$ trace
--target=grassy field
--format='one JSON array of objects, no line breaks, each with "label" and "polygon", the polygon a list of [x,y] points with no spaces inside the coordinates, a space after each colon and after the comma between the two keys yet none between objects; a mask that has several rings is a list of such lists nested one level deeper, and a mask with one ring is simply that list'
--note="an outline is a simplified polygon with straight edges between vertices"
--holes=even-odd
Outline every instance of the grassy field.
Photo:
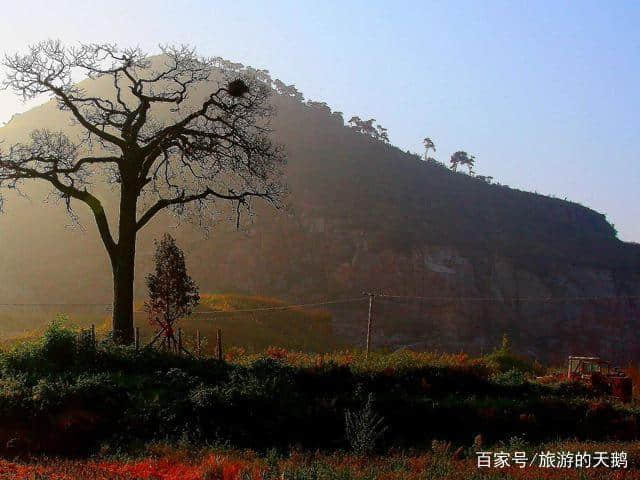
[{"label": "grassy field", "polygon": [[49,323],[57,318],[65,318],[68,325],[73,326],[89,328],[92,324],[102,326],[108,319],[105,307],[99,308],[83,309],[76,307],[48,306],[40,307],[12,306],[0,307],[0,346],[8,346],[26,340],[31,340],[41,336]]},{"label": "grassy field", "polygon": [[[192,316],[181,321],[179,326],[183,329],[185,342],[189,349],[195,350],[196,330],[200,330],[203,341],[203,352],[213,354],[215,346],[216,330],[221,328],[225,346],[251,352],[261,351],[274,344],[289,349],[314,352],[331,351],[345,346],[338,343],[332,332],[331,315],[323,310],[304,308],[280,309],[286,304],[281,300],[268,297],[231,294],[206,294],[201,296],[201,304]],[[17,342],[34,339],[42,335],[48,324],[56,317],[63,318],[65,324],[71,327],[89,328],[92,324],[96,326],[99,337],[105,337],[110,330],[110,315],[103,306],[44,306],[40,307],[10,307],[0,308],[0,345],[9,346]],[[140,327],[143,344],[154,337],[154,327],[149,324],[141,302],[136,305],[136,325]],[[245,310],[258,310],[249,312]]]},{"label": "grassy field", "polygon": [[[208,340],[204,350],[208,353],[213,354],[217,328],[222,330],[225,345],[244,349],[249,352],[262,351],[272,345],[277,345],[287,349],[315,352],[331,351],[340,347],[333,334],[330,313],[321,310],[304,308],[280,309],[287,304],[280,300],[267,297],[224,294],[202,295],[200,306],[190,319],[183,322],[183,329],[188,342],[194,342],[196,328],[200,330],[202,336]],[[140,325],[147,325],[141,318]],[[258,310],[248,312],[242,310]]]}]

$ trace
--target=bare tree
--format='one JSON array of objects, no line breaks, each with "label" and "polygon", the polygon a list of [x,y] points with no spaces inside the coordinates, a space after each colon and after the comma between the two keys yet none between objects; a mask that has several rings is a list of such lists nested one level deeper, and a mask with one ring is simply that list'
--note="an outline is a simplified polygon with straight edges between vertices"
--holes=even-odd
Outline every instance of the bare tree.
[{"label": "bare tree", "polygon": [[[59,109],[69,112],[83,132],[75,142],[61,132],[34,129],[28,142],[11,145],[0,154],[0,187],[18,190],[24,181],[37,180],[47,183],[65,203],[71,215],[75,203],[85,203],[91,211],[112,264],[114,293],[113,328],[115,340],[129,344],[133,337],[133,291],[136,235],[158,212],[168,209],[180,217],[192,212],[199,221],[214,211],[214,203],[234,202],[239,216],[241,208],[250,208],[252,198],[263,199],[276,205],[284,187],[279,182],[285,155],[269,139],[268,119],[271,113],[268,101],[270,86],[240,68],[228,69],[220,58],[205,59],[186,47],[161,47],[163,55],[152,58],[139,49],[121,49],[111,44],[84,44],[69,48],[56,41],[46,41],[31,46],[26,54],[6,55],[3,62],[8,71],[3,85],[28,99],[49,93],[56,101]],[[95,183],[110,183],[119,193],[118,217],[111,222],[94,188]],[[73,81],[80,75],[109,82],[111,95],[97,96]],[[190,100],[207,89],[203,101]],[[109,223],[117,223],[117,239]]]}]

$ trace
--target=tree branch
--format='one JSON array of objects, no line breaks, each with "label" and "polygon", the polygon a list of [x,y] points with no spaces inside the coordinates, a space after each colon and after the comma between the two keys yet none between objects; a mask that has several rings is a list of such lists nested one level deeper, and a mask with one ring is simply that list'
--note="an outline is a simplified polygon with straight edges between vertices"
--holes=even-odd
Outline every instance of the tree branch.
[{"label": "tree branch", "polygon": [[229,194],[223,194],[208,188],[198,194],[186,195],[184,192],[179,196],[169,199],[160,199],[141,216],[137,223],[137,230],[139,230],[151,220],[157,213],[163,209],[173,205],[177,205],[186,204],[197,201],[204,200],[211,197],[231,201],[236,201],[240,204],[245,204],[248,198],[255,197],[263,198],[273,203],[276,192],[255,192],[247,191],[240,193],[236,193],[230,190]]},{"label": "tree branch", "polygon": [[[22,166],[19,166],[12,162],[8,162],[0,159],[0,168],[5,170],[4,175],[0,175],[0,181],[6,181],[9,177],[16,181],[26,179],[39,179],[47,181],[59,191],[63,196],[63,198],[74,198],[81,201],[89,206],[93,214],[100,234],[107,251],[112,258],[115,254],[116,244],[113,239],[104,209],[100,200],[85,189],[81,190],[71,185],[67,185],[60,180],[56,173],[46,172],[40,172],[34,169]],[[7,169],[15,173],[11,176],[6,174]]]},{"label": "tree branch", "polygon": [[[101,203],[84,188],[91,176],[102,170],[108,181],[120,183],[123,191],[143,197],[152,205],[136,223],[138,231],[162,208],[221,198],[244,206],[250,197],[262,197],[272,202],[280,192],[274,178],[281,174],[280,167],[285,161],[281,150],[269,140],[268,120],[272,112],[268,101],[270,80],[267,73],[217,59],[199,57],[188,47],[160,47],[164,56],[152,58],[137,49],[122,49],[110,44],[82,44],[78,47],[65,47],[54,40],[33,45],[27,55],[5,56],[4,65],[9,69],[3,84],[30,99],[44,93],[53,93],[61,110],[68,110],[84,131],[83,146],[92,149],[94,140],[110,153],[104,156],[76,158],[78,147],[60,136],[45,134],[35,138],[32,146],[15,145],[13,160],[0,165],[0,188],[27,178],[40,178],[52,184],[64,199],[74,198],[83,201],[92,209],[105,244],[111,252],[115,246]],[[107,77],[113,91],[108,96],[100,97],[73,83],[78,69],[93,79]],[[199,86],[207,88],[210,92],[200,103],[179,109],[181,105]],[[170,107],[171,121],[159,114],[168,103]],[[129,220],[136,212],[126,212]],[[181,208],[174,208],[174,213],[181,214]],[[211,89],[211,80],[219,84]]]}]

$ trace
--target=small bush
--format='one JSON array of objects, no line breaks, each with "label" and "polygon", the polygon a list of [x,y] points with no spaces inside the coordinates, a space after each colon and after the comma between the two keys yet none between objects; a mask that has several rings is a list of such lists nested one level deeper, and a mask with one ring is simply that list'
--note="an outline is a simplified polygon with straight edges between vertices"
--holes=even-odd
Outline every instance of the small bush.
[{"label": "small bush", "polygon": [[67,321],[66,317],[57,316],[48,326],[42,337],[35,341],[26,342],[15,345],[12,349],[2,355],[2,367],[5,372],[13,372],[17,371],[35,373],[60,372],[75,368],[78,358],[78,335],[75,330],[65,325]]},{"label": "small bush", "polygon": [[511,386],[518,386],[523,385],[526,381],[526,376],[520,369],[513,368],[506,372],[496,374],[491,377],[491,380],[495,383],[500,385]]},{"label": "small bush", "polygon": [[490,354],[482,358],[492,372],[497,373],[504,373],[513,370],[517,370],[524,373],[539,375],[543,375],[545,371],[544,367],[538,363],[513,353],[510,347],[508,340],[503,342],[503,346]]},{"label": "small bush", "polygon": [[45,332],[42,341],[41,349],[44,361],[57,370],[61,370],[67,368],[75,363],[75,358],[77,342],[77,332],[63,325],[63,318],[57,317],[49,326]]},{"label": "small bush", "polygon": [[365,404],[360,410],[352,411],[347,410],[345,413],[345,420],[346,438],[354,452],[361,455],[370,455],[374,450],[377,443],[387,430],[389,428],[384,425],[384,418],[377,414],[374,410],[374,395],[370,393]]}]

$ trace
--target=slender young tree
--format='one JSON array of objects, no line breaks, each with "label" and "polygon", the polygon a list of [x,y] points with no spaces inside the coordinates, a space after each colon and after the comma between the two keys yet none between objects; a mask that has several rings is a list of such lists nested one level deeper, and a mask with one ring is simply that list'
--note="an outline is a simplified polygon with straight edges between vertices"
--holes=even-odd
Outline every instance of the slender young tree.
[{"label": "slender young tree", "polygon": [[436,150],[435,145],[431,138],[428,137],[424,138],[423,143],[425,150],[424,160],[426,161],[429,160],[429,150],[433,150],[435,152]]},{"label": "slender young tree", "polygon": [[155,270],[146,277],[149,299],[144,305],[151,324],[159,329],[157,338],[162,337],[166,347],[174,350],[179,347],[174,335],[176,322],[181,319],[190,315],[200,300],[198,289],[195,283],[187,273],[183,250],[179,248],[171,235],[165,234],[160,242],[155,242],[156,249],[154,255]]},{"label": "slender young tree", "polygon": [[[150,57],[139,49],[121,49],[111,44],[83,44],[68,48],[57,41],[46,41],[31,46],[26,54],[6,55],[3,63],[8,73],[2,84],[28,100],[46,94],[54,98],[59,109],[68,112],[83,133],[74,141],[63,133],[49,130],[34,130],[28,142],[5,146],[0,153],[0,188],[19,189],[23,182],[35,180],[45,183],[63,200],[72,215],[75,204],[86,204],[93,215],[113,269],[113,337],[122,344],[133,341],[133,285],[137,234],[160,211],[168,209],[180,217],[192,212],[199,222],[215,211],[215,203],[235,202],[238,214],[241,208],[250,208],[251,199],[263,199],[276,205],[283,188],[279,181],[284,158],[281,149],[270,141],[268,123],[271,110],[268,100],[270,86],[245,68],[229,68],[229,63],[218,58],[203,58],[187,47],[161,47],[162,56]],[[118,218],[108,219],[103,203],[93,186],[110,182],[119,194]],[[98,80],[111,88],[108,95],[98,96],[74,80],[83,76]]]}]

